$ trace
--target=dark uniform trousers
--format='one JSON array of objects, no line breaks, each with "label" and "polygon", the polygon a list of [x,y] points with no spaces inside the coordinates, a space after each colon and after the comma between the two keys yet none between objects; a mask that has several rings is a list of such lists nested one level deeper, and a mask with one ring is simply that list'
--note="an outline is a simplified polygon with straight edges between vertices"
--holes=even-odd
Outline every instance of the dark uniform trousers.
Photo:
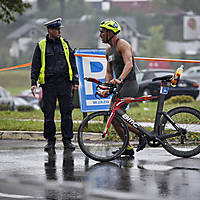
[{"label": "dark uniform trousers", "polygon": [[54,140],[54,137],[56,132],[56,128],[54,120],[54,115],[56,107],[56,103],[58,99],[61,116],[61,129],[63,140],[69,140],[73,138],[73,130],[72,113],[73,107],[71,87],[72,87],[72,84],[68,82],[69,83],[58,84],[60,85],[46,86],[47,85],[42,86],[43,92],[43,102],[44,122],[44,137],[49,140]]}]

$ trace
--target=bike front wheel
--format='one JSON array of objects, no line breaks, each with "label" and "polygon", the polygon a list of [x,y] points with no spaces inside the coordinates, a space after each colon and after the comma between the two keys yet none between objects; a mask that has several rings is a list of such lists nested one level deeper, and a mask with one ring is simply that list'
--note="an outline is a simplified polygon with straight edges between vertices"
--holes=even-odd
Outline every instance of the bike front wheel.
[{"label": "bike front wheel", "polygon": [[[107,123],[108,117],[109,119],[110,112],[104,111],[99,111],[101,112],[96,112],[89,115],[85,118],[79,127],[78,134],[78,142],[81,149],[85,155],[94,160],[104,162],[113,160],[120,156],[126,148],[128,144],[129,138],[129,134],[128,129],[125,123],[120,117],[120,116],[115,115],[105,137],[103,137],[103,133]],[[120,132],[120,137],[118,134],[119,130]],[[117,127],[117,133],[116,130],[116,125]]]},{"label": "bike front wheel", "polygon": [[[185,158],[189,157],[194,156],[200,153],[200,112],[197,110],[193,108],[187,107],[177,107],[167,112],[170,117],[181,130],[181,134],[174,135],[174,137],[166,138],[163,142],[163,146],[167,151],[173,155],[180,157],[185,157]],[[178,132],[176,128],[170,123],[168,119],[164,116],[161,122],[161,123],[160,129],[161,137],[164,136],[169,133],[174,133],[174,134]]]}]

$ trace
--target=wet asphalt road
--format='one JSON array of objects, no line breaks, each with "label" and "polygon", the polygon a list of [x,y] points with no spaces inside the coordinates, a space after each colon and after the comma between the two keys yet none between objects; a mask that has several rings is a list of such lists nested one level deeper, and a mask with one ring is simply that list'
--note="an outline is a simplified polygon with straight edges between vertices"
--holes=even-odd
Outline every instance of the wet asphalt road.
[{"label": "wet asphalt road", "polygon": [[177,158],[169,154],[163,148],[148,148],[136,154],[134,159],[127,158],[123,158],[107,163],[99,163],[86,158],[78,147],[73,153],[68,152],[64,153],[60,142],[57,143],[56,156],[48,156],[43,150],[44,142],[35,141],[9,140],[0,140],[0,200],[27,199],[38,199],[63,200],[68,199],[73,200],[78,199],[89,200],[124,199],[128,200],[135,199],[150,199],[155,200],[159,199],[174,200],[178,199],[185,200],[200,200],[200,194],[199,186],[200,178],[200,155],[193,158],[187,159]]}]

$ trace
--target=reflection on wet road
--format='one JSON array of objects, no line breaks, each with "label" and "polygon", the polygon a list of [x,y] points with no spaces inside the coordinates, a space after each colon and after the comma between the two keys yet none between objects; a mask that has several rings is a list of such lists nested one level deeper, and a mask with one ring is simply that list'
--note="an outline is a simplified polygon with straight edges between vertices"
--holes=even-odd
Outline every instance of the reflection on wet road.
[{"label": "reflection on wet road", "polygon": [[200,192],[199,188],[200,172],[200,155],[189,159],[181,159],[168,154],[163,148],[148,148],[136,154],[135,159],[123,158],[107,163],[99,163],[86,158],[78,147],[73,153],[69,151],[63,152],[61,143],[57,145],[56,155],[47,155],[43,150],[44,142],[24,141],[0,140],[0,200],[15,199],[43,199],[58,200],[71,199],[96,200],[117,199],[121,200],[126,199],[130,200],[135,199],[150,199],[154,200],[159,199],[185,199],[199,200]]}]

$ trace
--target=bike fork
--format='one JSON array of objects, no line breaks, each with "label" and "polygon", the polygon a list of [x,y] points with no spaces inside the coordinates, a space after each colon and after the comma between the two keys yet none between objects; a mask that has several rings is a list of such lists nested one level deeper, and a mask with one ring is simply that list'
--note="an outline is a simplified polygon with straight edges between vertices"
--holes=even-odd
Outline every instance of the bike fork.
[{"label": "bike fork", "polygon": [[115,114],[112,112],[111,113],[107,121],[106,126],[103,132],[102,137],[102,138],[106,138],[105,137],[107,133],[111,123]]}]

